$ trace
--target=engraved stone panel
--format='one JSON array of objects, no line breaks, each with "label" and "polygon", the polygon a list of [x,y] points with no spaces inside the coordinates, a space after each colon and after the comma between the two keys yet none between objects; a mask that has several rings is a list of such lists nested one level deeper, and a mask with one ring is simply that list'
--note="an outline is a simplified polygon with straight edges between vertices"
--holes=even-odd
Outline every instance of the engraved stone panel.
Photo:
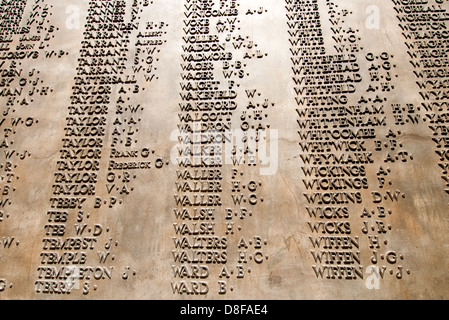
[{"label": "engraved stone panel", "polygon": [[265,0],[253,1],[231,0],[77,0],[0,0],[0,299],[171,299],[178,300],[303,299],[448,299],[449,233],[448,203],[449,199],[449,3],[442,0]]}]

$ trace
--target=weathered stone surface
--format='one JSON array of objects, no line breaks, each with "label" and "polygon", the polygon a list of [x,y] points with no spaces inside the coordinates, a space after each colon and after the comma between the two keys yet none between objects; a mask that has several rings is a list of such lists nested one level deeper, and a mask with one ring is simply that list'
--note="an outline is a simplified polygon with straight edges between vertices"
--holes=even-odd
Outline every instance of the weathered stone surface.
[{"label": "weathered stone surface", "polygon": [[448,109],[449,97],[448,28],[449,6],[445,0],[342,1],[298,0],[223,1],[13,0],[0,2],[0,195],[0,299],[448,299],[448,231],[449,172]]}]

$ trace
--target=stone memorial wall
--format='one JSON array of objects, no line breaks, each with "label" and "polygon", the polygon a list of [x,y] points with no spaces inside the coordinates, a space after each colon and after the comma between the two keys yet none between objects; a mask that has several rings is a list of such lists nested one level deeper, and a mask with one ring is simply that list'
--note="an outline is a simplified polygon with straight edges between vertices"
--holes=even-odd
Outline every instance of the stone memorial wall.
[{"label": "stone memorial wall", "polygon": [[449,2],[445,0],[175,0],[0,0],[0,299],[171,299],[175,300],[308,299],[449,299]]}]

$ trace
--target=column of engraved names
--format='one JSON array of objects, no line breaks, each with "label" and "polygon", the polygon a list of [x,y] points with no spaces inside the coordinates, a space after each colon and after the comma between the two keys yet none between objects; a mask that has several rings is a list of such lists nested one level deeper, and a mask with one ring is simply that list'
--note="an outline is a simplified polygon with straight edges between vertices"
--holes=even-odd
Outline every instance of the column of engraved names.
[{"label": "column of engraved names", "polygon": [[[438,165],[442,171],[441,177],[446,193],[449,193],[449,142],[448,137],[449,129],[448,125],[449,121],[449,87],[448,83],[449,75],[449,60],[448,56],[449,38],[447,31],[449,16],[448,10],[443,7],[444,1],[437,1],[425,0],[416,2],[400,0],[394,0],[393,4],[407,49],[407,53],[411,59],[410,62],[414,69],[414,75],[421,100],[421,106],[415,106],[409,102],[405,108],[396,108],[398,121],[404,124],[412,120],[417,124],[421,115],[423,116],[422,121],[427,122],[429,128],[433,134],[432,140],[435,144],[435,152],[438,157]],[[414,115],[414,120],[409,116]]]},{"label": "column of engraved names", "polygon": [[[35,154],[32,145],[27,137],[32,134],[34,128],[40,129],[41,125],[39,115],[43,108],[42,103],[53,90],[47,83],[47,69],[42,73],[41,63],[52,63],[69,53],[61,50],[57,51],[52,45],[52,41],[58,28],[51,24],[49,17],[52,13],[53,6],[44,1],[37,0],[31,1],[16,0],[1,2],[0,13],[0,99],[3,104],[0,115],[0,128],[2,135],[0,146],[0,168],[1,172],[0,181],[1,196],[0,203],[0,222],[2,222],[2,247],[5,251],[0,254],[5,262],[15,260],[14,254],[24,254],[20,252],[29,244],[19,246],[23,241],[21,230],[23,214],[29,212],[20,207],[29,199],[30,190],[18,186],[31,182],[29,175],[20,174],[29,164]],[[11,279],[2,279],[2,288],[14,286]],[[2,265],[10,270],[17,270],[13,263]],[[19,277],[18,281],[23,281],[24,277]],[[4,223],[11,221],[12,225]],[[16,197],[22,201],[15,201]],[[17,271],[17,276],[22,274]]]},{"label": "column of engraved names", "polygon": [[[389,100],[388,93],[395,90],[393,56],[385,52],[366,53],[360,45],[359,30],[346,25],[352,13],[331,1],[326,1],[327,12],[322,13],[329,17],[330,37],[323,39],[324,30],[321,26],[322,18],[318,12],[318,2],[308,2],[310,7],[292,6],[290,10],[308,11],[312,18],[288,14],[289,21],[298,18],[299,22],[289,22],[291,45],[306,44],[301,48],[292,48],[292,57],[296,97],[297,108],[301,152],[303,184],[307,191],[304,195],[307,202],[306,210],[311,221],[307,223],[313,236],[309,237],[312,245],[313,270],[317,278],[355,280],[364,278],[366,274],[376,273],[376,287],[387,272],[398,280],[403,278],[403,266],[396,263],[404,258],[404,254],[390,249],[389,234],[392,230],[390,205],[405,199],[405,193],[391,189],[395,182],[389,177],[395,168],[414,159],[397,140],[401,133],[397,126],[402,126],[397,115],[398,104],[391,100],[391,111],[386,107]],[[415,123],[417,119],[412,113],[405,122]],[[328,56],[329,42],[337,54]],[[370,78],[362,79],[360,74],[364,70]],[[372,179],[368,173],[375,171],[377,179]],[[298,32],[298,27],[308,31]],[[311,32],[316,36],[306,37]]]},{"label": "column of engraved names", "polygon": [[[0,221],[5,228],[5,221],[10,220],[11,214],[9,209],[14,203],[13,195],[16,189],[12,183],[20,178],[16,173],[17,164],[14,160],[18,160],[21,158],[11,158],[15,153],[14,139],[13,135],[17,130],[14,125],[17,121],[15,120],[16,114],[11,120],[11,124],[7,123],[11,108],[16,102],[16,97],[22,93],[23,89],[14,82],[21,74],[23,70],[20,66],[21,63],[14,59],[6,59],[5,54],[14,54],[14,49],[10,45],[13,41],[15,34],[23,32],[20,26],[27,1],[19,1],[7,2],[3,1],[1,6],[0,27],[1,32],[0,49],[3,55],[1,62],[1,96],[6,98],[1,99],[2,102],[7,99],[6,108],[2,107],[2,117],[0,127],[3,132],[2,140],[0,148],[5,153],[1,155],[1,160],[0,168],[2,169],[1,178]],[[2,236],[3,250],[9,250],[19,245],[20,241],[15,235],[2,232]],[[13,280],[10,278],[6,279],[2,273],[0,281],[1,285],[1,291],[13,287]],[[3,264],[8,257],[8,253],[1,252]],[[16,246],[11,246],[15,243]]]},{"label": "column of engraved names", "polygon": [[[0,50],[2,54],[2,58],[0,63],[1,81],[0,86],[1,90],[0,95],[5,105],[1,111],[2,118],[0,124],[3,134],[0,145],[2,151],[0,168],[2,169],[1,179],[0,222],[5,223],[10,217],[9,207],[13,204],[13,195],[16,189],[12,183],[20,178],[15,172],[17,165],[18,156],[13,157],[16,153],[14,134],[17,132],[17,126],[20,120],[16,120],[16,114],[15,106],[20,100],[16,100],[24,91],[20,85],[14,81],[25,72],[20,66],[21,64],[20,59],[15,59],[16,50],[11,45],[16,34],[28,33],[30,29],[21,27],[23,16],[27,1],[22,0],[20,1],[3,1],[0,10],[0,30],[2,35],[0,39]],[[3,248],[10,248],[15,239],[17,246],[19,241],[13,236],[3,233]],[[14,107],[14,116],[12,111]],[[22,159],[27,158],[24,155]],[[21,154],[20,150],[17,155]]]},{"label": "column of engraved names", "polygon": [[[223,204],[221,193],[223,189],[222,133],[215,129],[221,118],[228,115],[227,111],[232,92],[223,90],[217,76],[215,62],[230,60],[232,56],[219,41],[218,35],[213,32],[212,23],[213,19],[203,13],[211,12],[215,5],[214,1],[193,1],[187,0],[185,4],[184,34],[183,39],[182,71],[180,114],[180,144],[176,187],[178,192],[175,196],[177,208],[173,208],[177,222],[173,224],[175,231],[173,257],[176,264],[172,266],[175,278],[172,282],[173,294],[208,294],[210,290],[209,278],[212,272],[212,265],[227,263],[228,237],[220,234],[217,225],[220,221],[220,209]],[[214,106],[224,106],[216,113]]]},{"label": "column of engraved names", "polygon": [[[174,211],[176,218],[173,257],[177,265],[172,266],[175,279],[172,283],[173,292],[179,294],[206,294],[212,291],[221,295],[236,291],[236,285],[244,280],[245,276],[252,273],[253,264],[260,265],[269,258],[264,249],[268,242],[264,237],[245,232],[246,225],[257,225],[255,220],[258,206],[265,200],[262,195],[263,183],[258,178],[257,170],[266,175],[271,174],[277,170],[277,143],[269,157],[265,154],[268,135],[265,131],[270,127],[267,121],[269,108],[275,106],[255,88],[241,89],[241,80],[250,76],[249,64],[256,64],[267,56],[250,37],[242,34],[240,25],[242,17],[239,1],[219,1],[215,3],[204,1],[187,1],[184,24],[181,84],[181,98],[178,129],[179,135],[177,154],[178,164],[175,201],[178,206]],[[256,15],[260,17],[268,11],[259,7],[246,11],[246,16]],[[218,276],[217,290],[211,289],[210,280],[214,274]],[[230,186],[230,196],[222,198],[226,185]],[[244,90],[249,100],[238,99]],[[270,166],[264,169],[258,165]],[[246,105],[246,110],[238,105]]]},{"label": "column of engraved names", "polygon": [[7,35],[15,34],[20,33],[21,29],[20,24],[22,20],[22,16],[26,5],[28,0],[22,0],[10,1],[2,0],[0,4],[1,5],[0,12],[0,17],[1,21],[0,26],[0,30],[3,36],[2,39],[2,43],[9,43],[12,37],[7,37]]},{"label": "column of engraved names", "polygon": [[[104,244],[102,235],[109,233],[109,228],[100,224],[91,222],[101,220],[97,215],[100,202],[95,197],[97,184],[99,180],[107,126],[107,117],[115,84],[127,82],[122,76],[128,41],[118,36],[114,25],[121,25],[124,21],[126,3],[122,1],[110,0],[90,1],[85,29],[84,39],[81,43],[80,57],[69,106],[67,108],[66,126],[52,187],[53,192],[50,201],[50,207],[46,214],[47,219],[40,257],[40,265],[37,269],[37,278],[35,282],[35,292],[45,294],[70,294],[78,290],[84,294],[97,289],[96,280],[111,279],[114,267],[110,266],[100,265],[104,258],[96,249],[112,247],[108,239]],[[100,264],[94,263],[99,256]]]},{"label": "column of engraved names", "polygon": [[[160,169],[165,168],[171,163],[159,156],[154,143],[150,138],[152,132],[146,133],[143,124],[148,118],[143,118],[146,110],[156,110],[160,105],[152,105],[148,101],[155,92],[150,90],[155,82],[159,79],[158,64],[167,32],[168,23],[160,20],[156,21],[151,20],[151,10],[157,9],[157,3],[143,2],[128,2],[128,10],[130,14],[129,22],[116,23],[108,28],[116,29],[115,36],[123,35],[130,45],[126,50],[126,57],[122,62],[125,67],[121,73],[122,80],[117,85],[114,94],[111,98],[114,103],[109,140],[109,150],[105,180],[106,197],[97,197],[98,205],[113,220],[125,221],[129,219],[128,212],[142,216],[148,214],[146,206],[140,205],[135,212],[130,206],[138,196],[135,191],[141,191],[147,188],[146,182],[151,169]],[[100,254],[103,261],[111,260],[117,261],[112,248],[121,244],[121,250],[132,250],[134,246],[123,234],[110,232],[109,237],[109,245]],[[129,262],[121,260],[126,263],[121,273],[122,280],[127,280],[137,275],[138,269]],[[148,266],[139,265],[140,269]]]},{"label": "column of engraved names", "polygon": [[[309,238],[312,246],[311,254],[314,264],[312,268],[317,278],[355,280],[364,278],[364,270],[362,256],[362,242],[355,226],[359,225],[356,219],[364,199],[364,191],[369,188],[367,173],[369,165],[373,163],[373,153],[369,151],[368,141],[376,137],[376,127],[383,125],[383,116],[373,116],[375,107],[363,105],[355,99],[356,85],[361,82],[360,69],[357,54],[361,50],[356,43],[358,31],[344,25],[343,17],[350,14],[347,10],[341,9],[331,1],[326,1],[326,7],[319,5],[317,1],[287,1],[287,14],[290,38],[295,87],[299,130],[301,159],[304,164],[301,168],[302,183],[306,190],[303,194],[307,204],[306,209],[309,220],[307,224],[312,234]],[[329,54],[325,44],[320,8],[328,11],[336,54]],[[341,44],[346,42],[352,44],[349,48]]]},{"label": "column of engraved names", "polygon": [[[227,130],[232,127],[237,127],[229,133],[225,142],[225,165],[232,165],[231,170],[225,169],[230,175],[225,178],[230,184],[230,197],[226,197],[224,202],[226,234],[230,240],[228,244],[230,254],[228,264],[222,267],[219,277],[219,293],[223,295],[229,292],[236,292],[238,285],[245,282],[249,278],[257,277],[253,272],[261,267],[270,258],[266,251],[268,240],[265,233],[259,233],[265,217],[262,209],[265,205],[265,186],[263,176],[272,176],[276,174],[278,169],[278,130],[272,130],[269,120],[270,110],[276,105],[260,89],[256,83],[257,79],[252,73],[253,68],[263,71],[268,64],[263,60],[268,57],[268,52],[264,52],[264,48],[249,35],[244,27],[244,23],[249,21],[253,23],[259,19],[263,20],[270,11],[264,7],[238,1],[233,1],[233,8],[240,7],[237,18],[220,19],[217,23],[217,30],[225,36],[226,45],[232,44],[233,60],[223,62],[223,77],[228,80],[229,88],[235,87],[238,98],[233,104],[237,118],[231,125],[228,118]],[[236,249],[236,257],[232,254]],[[243,10],[243,5],[249,6]]]}]

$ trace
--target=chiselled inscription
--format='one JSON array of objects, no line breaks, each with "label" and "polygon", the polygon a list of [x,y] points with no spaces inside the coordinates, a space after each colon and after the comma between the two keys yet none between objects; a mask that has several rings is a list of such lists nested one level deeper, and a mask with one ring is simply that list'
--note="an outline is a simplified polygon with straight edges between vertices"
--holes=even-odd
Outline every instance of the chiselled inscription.
[{"label": "chiselled inscription", "polygon": [[0,299],[177,299],[181,300],[228,299],[447,299],[448,232],[449,154],[448,126],[449,74],[447,25],[449,4],[442,0],[343,1],[323,0],[186,0],[169,2],[160,0],[0,0]]}]

